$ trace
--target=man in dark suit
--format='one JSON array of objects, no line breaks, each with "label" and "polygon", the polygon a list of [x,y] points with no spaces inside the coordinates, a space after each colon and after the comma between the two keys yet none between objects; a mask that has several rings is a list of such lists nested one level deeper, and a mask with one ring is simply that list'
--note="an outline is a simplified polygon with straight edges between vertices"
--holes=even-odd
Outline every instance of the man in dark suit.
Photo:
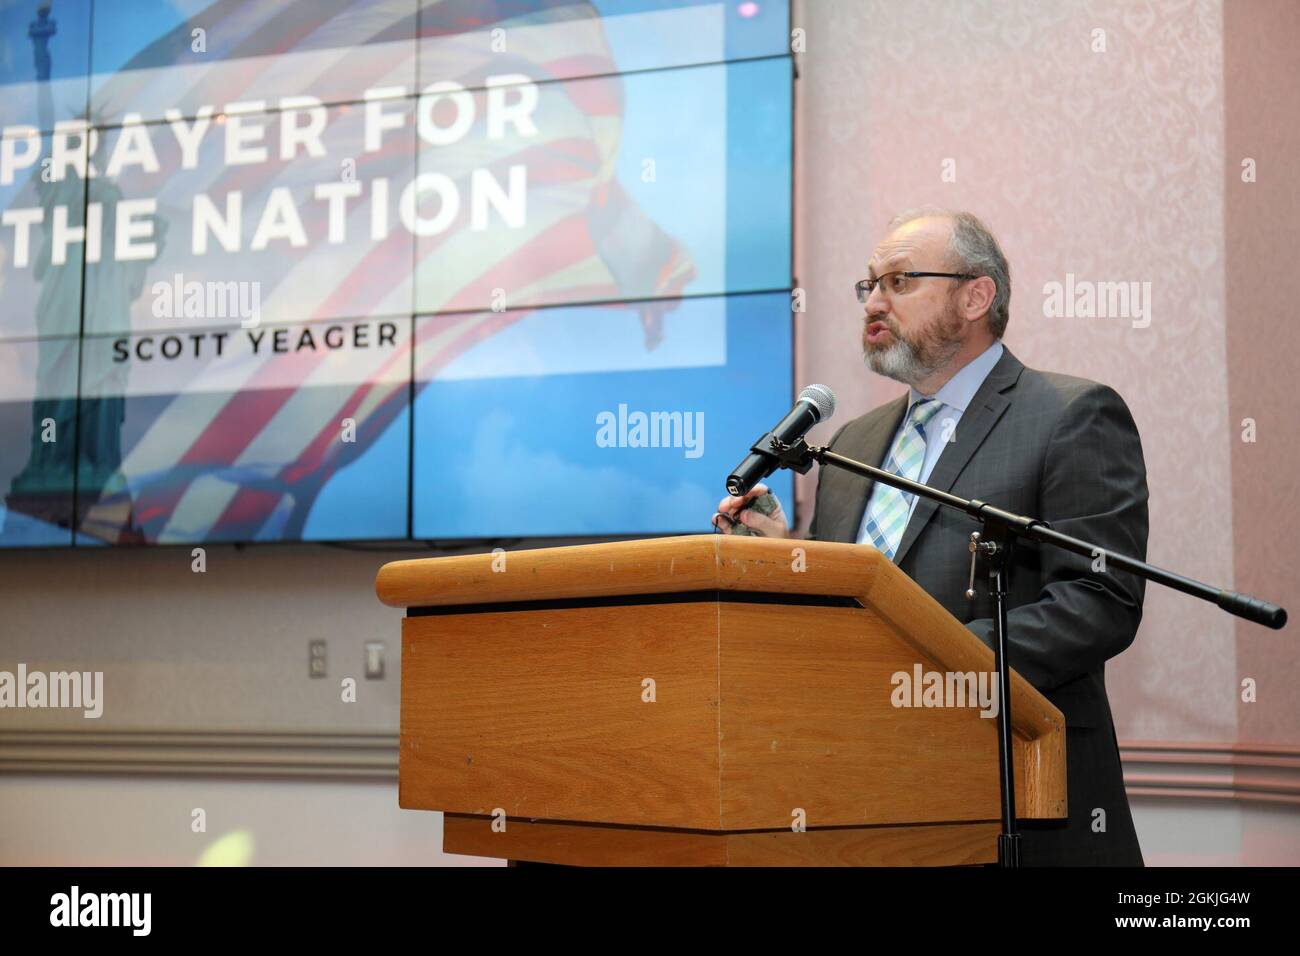
[{"label": "man in dark suit", "polygon": [[[1009,269],[995,239],[977,218],[965,213],[921,209],[898,217],[874,253],[857,295],[864,304],[863,358],[873,370],[909,384],[909,393],[845,424],[828,443],[834,451],[959,495],[1046,520],[1058,531],[1096,543],[1102,551],[1145,559],[1148,522],[1145,470],[1139,435],[1126,405],[1114,389],[1085,379],[1028,369],[1001,344],[1010,293]],[[1125,791],[1116,738],[1104,682],[1105,662],[1132,644],[1141,618],[1145,582],[1134,576],[1104,568],[1104,554],[1090,560],[1058,549],[1021,542],[1011,554],[1007,660],[1064,714],[1067,730],[1068,822],[1022,821],[1024,864],[1143,865]],[[832,467],[820,469],[810,539],[875,545],[984,642],[992,645],[992,602],[981,572],[975,600],[965,597],[970,567],[969,536],[980,525],[965,514]],[[714,524],[727,531],[738,521],[758,535],[787,536],[787,522],[779,506],[768,516],[747,505],[767,489],[760,485],[744,497],[724,497]]]}]

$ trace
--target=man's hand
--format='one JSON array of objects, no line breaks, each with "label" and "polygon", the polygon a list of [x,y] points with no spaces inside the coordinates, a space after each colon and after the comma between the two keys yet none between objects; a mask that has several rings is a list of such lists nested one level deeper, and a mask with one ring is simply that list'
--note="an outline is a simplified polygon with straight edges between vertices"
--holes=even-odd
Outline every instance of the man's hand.
[{"label": "man's hand", "polygon": [[744,496],[728,496],[723,498],[712,520],[713,525],[726,533],[735,533],[734,528],[737,523],[743,524],[751,534],[776,538],[785,538],[789,536],[788,522],[778,499],[773,494],[772,499],[775,503],[775,509],[770,515],[762,513],[750,506],[755,499],[769,492],[767,486],[761,483],[756,485]]}]

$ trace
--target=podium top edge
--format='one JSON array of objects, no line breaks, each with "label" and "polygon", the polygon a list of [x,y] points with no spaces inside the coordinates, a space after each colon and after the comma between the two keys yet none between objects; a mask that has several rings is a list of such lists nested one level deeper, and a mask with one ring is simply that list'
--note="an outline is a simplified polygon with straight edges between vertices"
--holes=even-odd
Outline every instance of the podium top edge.
[{"label": "podium top edge", "polygon": [[403,560],[387,563],[378,572],[375,587],[378,599],[388,606],[406,608],[717,590],[813,594],[856,597],[866,593],[882,565],[894,566],[874,547],[839,543],[712,534],[700,534],[580,545]]}]

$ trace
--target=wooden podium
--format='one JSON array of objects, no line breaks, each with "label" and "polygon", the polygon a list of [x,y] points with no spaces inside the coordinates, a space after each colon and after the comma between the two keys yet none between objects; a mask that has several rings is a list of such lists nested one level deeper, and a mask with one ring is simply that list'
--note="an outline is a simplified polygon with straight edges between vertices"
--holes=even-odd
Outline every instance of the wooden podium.
[{"label": "wooden podium", "polygon": [[[380,569],[375,588],[383,603],[407,609],[402,632],[399,806],[443,811],[445,852],[543,862],[598,865],[939,865],[995,862],[998,809],[996,722],[974,706],[920,706],[896,674],[992,672],[993,653],[874,548],[860,545],[709,534],[625,542],[393,562]],[[1062,715],[1017,674],[1012,677],[1017,816],[1040,819],[1066,815],[1065,727]]]}]

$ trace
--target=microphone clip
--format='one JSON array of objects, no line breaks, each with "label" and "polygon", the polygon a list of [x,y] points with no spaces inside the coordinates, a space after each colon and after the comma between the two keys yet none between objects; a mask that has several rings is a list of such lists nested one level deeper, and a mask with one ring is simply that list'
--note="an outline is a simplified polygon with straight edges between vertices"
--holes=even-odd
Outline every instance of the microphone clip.
[{"label": "microphone clip", "polygon": [[805,475],[812,466],[814,459],[811,449],[802,437],[792,444],[787,444],[776,438],[773,432],[768,432],[752,445],[750,450],[757,454],[776,457],[779,467],[787,468]]}]

